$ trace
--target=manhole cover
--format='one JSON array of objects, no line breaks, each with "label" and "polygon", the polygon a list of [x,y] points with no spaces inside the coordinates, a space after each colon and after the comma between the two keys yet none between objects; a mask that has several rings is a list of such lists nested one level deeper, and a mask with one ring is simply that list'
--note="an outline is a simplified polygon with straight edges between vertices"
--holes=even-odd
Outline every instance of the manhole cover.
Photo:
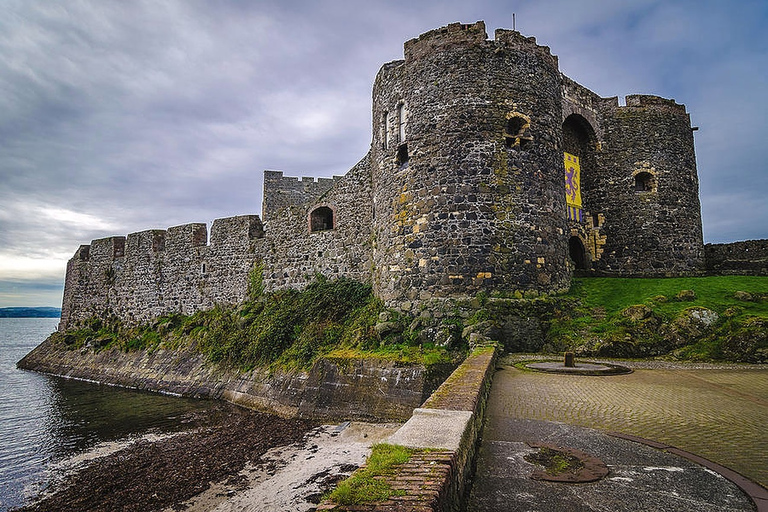
[{"label": "manhole cover", "polygon": [[597,481],[608,475],[609,471],[607,465],[597,458],[593,456],[572,448],[561,447],[550,444],[538,443],[528,443],[533,449],[538,447],[539,451],[528,454],[523,458],[528,462],[542,467],[544,469],[536,469],[531,476],[531,479],[565,483],[584,483]]}]

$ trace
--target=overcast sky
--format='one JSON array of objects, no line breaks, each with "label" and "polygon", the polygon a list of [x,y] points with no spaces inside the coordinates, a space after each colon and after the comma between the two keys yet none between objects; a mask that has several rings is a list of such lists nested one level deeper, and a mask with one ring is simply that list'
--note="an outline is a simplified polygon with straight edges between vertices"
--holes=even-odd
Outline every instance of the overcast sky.
[{"label": "overcast sky", "polygon": [[764,0],[588,0],[451,1],[442,0],[108,1],[0,0],[0,306],[60,306],[66,263],[78,246],[95,238],[261,211],[262,170],[283,170],[289,176],[327,176],[344,173],[367,152],[371,139],[370,102],[372,81],[382,63],[401,58],[403,41],[452,22],[485,21],[490,38],[496,28],[511,28],[514,11],[518,30],[551,47],[565,74],[604,97],[643,93],[673,98],[687,106],[695,126],[705,242],[721,242],[768,237],[768,171],[765,152],[768,117],[768,3]]}]

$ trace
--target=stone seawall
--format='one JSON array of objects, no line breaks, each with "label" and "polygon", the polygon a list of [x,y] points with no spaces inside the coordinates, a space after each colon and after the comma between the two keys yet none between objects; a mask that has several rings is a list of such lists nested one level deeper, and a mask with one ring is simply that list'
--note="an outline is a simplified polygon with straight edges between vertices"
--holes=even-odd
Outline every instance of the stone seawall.
[{"label": "stone seawall", "polygon": [[17,363],[19,368],[58,376],[132,388],[201,398],[222,399],[250,408],[289,417],[294,416],[324,419],[357,419],[371,421],[406,420],[450,372],[451,368],[438,366],[427,368],[422,365],[407,365],[371,358],[331,358],[318,360],[308,372],[254,370],[244,374],[228,371],[207,361],[204,356],[191,349],[140,351],[126,353],[115,349],[100,350],[71,350],[48,339]]}]

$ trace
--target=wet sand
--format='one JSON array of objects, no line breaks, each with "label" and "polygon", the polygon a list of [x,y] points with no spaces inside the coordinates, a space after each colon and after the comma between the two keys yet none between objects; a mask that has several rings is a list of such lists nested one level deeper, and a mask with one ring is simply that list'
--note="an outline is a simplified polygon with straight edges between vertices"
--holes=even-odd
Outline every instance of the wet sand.
[{"label": "wet sand", "polygon": [[379,441],[395,430],[397,425],[384,426],[358,423],[324,426],[308,420],[286,419],[242,409],[223,403],[207,415],[193,414],[183,420],[190,429],[178,434],[137,440],[116,451],[112,446],[99,458],[93,454],[82,456],[78,467],[53,486],[53,490],[26,507],[16,510],[25,512],[38,511],[124,512],[143,511],[223,511],[311,510],[322,494],[364,462],[372,443]]}]

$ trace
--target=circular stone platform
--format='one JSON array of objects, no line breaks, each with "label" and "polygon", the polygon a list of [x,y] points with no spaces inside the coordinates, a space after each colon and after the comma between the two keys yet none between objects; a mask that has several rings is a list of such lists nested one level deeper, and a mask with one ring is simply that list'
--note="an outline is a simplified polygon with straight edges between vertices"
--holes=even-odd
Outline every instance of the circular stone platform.
[{"label": "circular stone platform", "polygon": [[613,375],[631,373],[631,369],[623,366],[604,363],[591,363],[589,362],[577,363],[572,367],[566,367],[562,361],[544,361],[540,362],[530,362],[525,364],[525,368],[536,371],[552,373],[587,375],[597,376],[600,375]]}]

